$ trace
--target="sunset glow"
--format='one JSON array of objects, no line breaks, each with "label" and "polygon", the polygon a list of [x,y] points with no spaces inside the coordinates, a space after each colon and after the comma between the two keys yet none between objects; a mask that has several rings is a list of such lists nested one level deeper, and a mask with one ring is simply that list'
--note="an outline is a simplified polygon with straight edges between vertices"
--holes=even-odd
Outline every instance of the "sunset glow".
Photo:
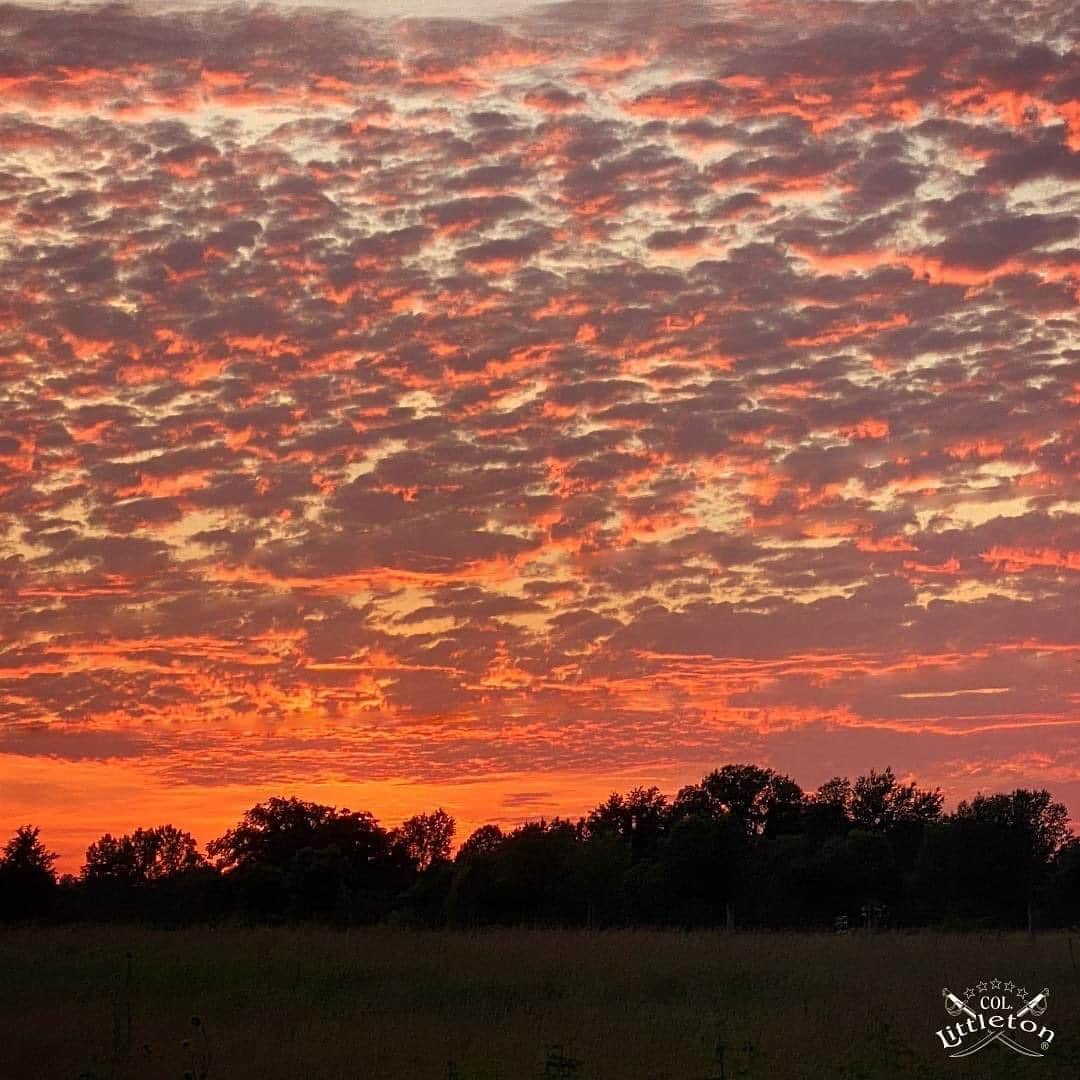
[{"label": "sunset glow", "polygon": [[977,791],[1035,784],[1080,809],[1080,110],[1066,5],[821,3],[571,3],[465,19],[403,18],[268,7],[153,13],[154,8],[6,7],[0,13],[0,810],[4,830],[34,821],[71,871],[97,834],[172,821],[209,841],[256,801],[279,792],[372,811],[390,823],[439,804],[456,816],[460,837],[480,823],[582,812],[613,790],[653,782],[670,791],[728,760],[770,764],[808,787],[879,764],[944,789],[949,803]]}]

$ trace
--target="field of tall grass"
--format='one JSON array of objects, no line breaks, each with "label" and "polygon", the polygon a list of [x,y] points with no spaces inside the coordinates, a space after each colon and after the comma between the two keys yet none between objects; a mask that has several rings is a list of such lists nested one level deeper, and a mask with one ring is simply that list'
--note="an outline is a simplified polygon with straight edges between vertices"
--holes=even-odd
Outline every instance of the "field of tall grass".
[{"label": "field of tall grass", "polygon": [[[9,1080],[108,1078],[223,1080],[527,1080],[542,1077],[619,1080],[690,1080],[756,1078],[775,1080],[929,1080],[933,1078],[1080,1077],[1080,941],[1066,936],[895,934],[804,935],[691,932],[511,930],[472,933],[398,930],[236,929],[164,931],[82,927],[0,930],[0,1079]],[[1023,1059],[1001,1045],[990,1045],[970,1059],[949,1060],[934,1032],[947,1023],[941,988],[960,989],[991,977],[1052,991],[1044,1022],[1058,1033],[1044,1059]]]}]

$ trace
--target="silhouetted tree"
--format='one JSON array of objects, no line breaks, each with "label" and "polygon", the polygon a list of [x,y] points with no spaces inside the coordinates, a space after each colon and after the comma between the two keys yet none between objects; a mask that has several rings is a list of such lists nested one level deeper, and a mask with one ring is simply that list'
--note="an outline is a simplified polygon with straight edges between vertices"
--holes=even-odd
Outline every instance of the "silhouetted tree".
[{"label": "silhouetted tree", "polygon": [[1057,853],[1069,838],[1067,810],[1044,790],[1017,789],[1010,794],[980,795],[959,804],[955,812],[928,830],[916,867],[915,886],[925,911],[931,918],[1016,927],[1033,927],[1035,902],[1048,879]]},{"label": "silhouetted tree", "polygon": [[204,860],[192,835],[169,824],[147,829],[139,828],[118,838],[107,833],[88,847],[82,872],[83,879],[88,882],[110,880],[132,885],[141,885],[164,880],[201,866]]},{"label": "silhouetted tree", "polygon": [[6,843],[0,856],[0,869],[15,873],[43,873],[52,876],[57,855],[49,851],[40,837],[40,828],[30,825],[18,827],[12,838]]},{"label": "silhouetted tree", "polygon": [[463,843],[460,847],[455,858],[455,862],[463,862],[473,858],[491,854],[501,845],[505,838],[504,831],[496,824],[486,824],[476,829]]},{"label": "silhouetted tree", "polygon": [[825,783],[805,799],[803,807],[804,828],[808,834],[820,839],[845,833],[851,825],[851,812],[853,795],[851,782],[847,778],[835,777]]},{"label": "silhouetted tree", "polygon": [[919,789],[914,782],[903,784],[898,781],[890,767],[881,772],[871,771],[867,775],[858,777],[852,786],[847,809],[852,825],[857,828],[872,831],[888,831],[900,825],[910,823],[923,824],[937,820],[941,815],[943,796],[940,790]]},{"label": "silhouetted tree", "polygon": [[1060,847],[1054,857],[1047,882],[1047,904],[1055,926],[1080,927],[1080,840],[1070,839]]},{"label": "silhouetted tree", "polygon": [[1054,802],[1048,790],[1017,789],[1009,795],[976,796],[971,802],[961,802],[954,817],[961,822],[968,821],[994,829],[1006,842],[1016,881],[1023,893],[1027,929],[1033,929],[1035,899],[1047,875],[1054,857],[1070,835],[1067,809],[1063,804]]},{"label": "silhouetted tree", "polygon": [[735,905],[745,897],[746,863],[750,840],[741,822],[733,814],[688,812],[675,821],[656,859],[640,864],[641,869],[631,872],[633,911],[646,921],[683,926],[733,924]]},{"label": "silhouetted tree", "polygon": [[7,920],[20,920],[45,917],[50,913],[55,896],[57,884],[54,869],[56,854],[48,850],[40,838],[40,831],[36,826],[26,825],[18,828],[0,853],[0,918]]},{"label": "silhouetted tree", "polygon": [[261,867],[286,868],[301,850],[335,847],[366,860],[385,852],[388,845],[387,835],[370,814],[332,807],[295,798],[273,797],[246,811],[238,824],[207,845],[208,853],[223,871]]},{"label": "silhouetted tree", "polygon": [[450,898],[452,915],[456,922],[469,924],[489,922],[507,924],[579,925],[587,922],[591,902],[584,825],[557,818],[551,821],[530,822],[514,830],[492,849],[476,852],[461,861],[459,878]]},{"label": "silhouetted tree", "polygon": [[500,899],[496,894],[496,870],[498,854],[508,837],[498,825],[487,824],[475,830],[461,845],[455,857],[453,871],[446,900],[446,914],[449,921],[456,925],[481,925],[500,921],[501,913],[499,909]]},{"label": "silhouetted tree", "polygon": [[185,922],[214,917],[220,903],[215,873],[200,854],[195,840],[190,834],[171,825],[164,825],[152,828],[140,828],[119,838],[107,833],[88,847],[79,881],[74,890],[74,902],[83,904],[95,918],[110,919],[134,918]]},{"label": "silhouetted tree", "polygon": [[400,850],[404,851],[409,862],[416,872],[416,879],[401,896],[396,914],[399,921],[407,924],[429,926],[437,925],[444,920],[453,877],[450,853],[456,826],[454,819],[441,808],[432,813],[414,815],[391,833],[391,842]]},{"label": "silhouetted tree", "polygon": [[396,844],[370,813],[350,811],[294,798],[274,797],[249,809],[237,826],[206,846],[209,853],[238,891],[240,907],[254,917],[319,918],[366,922],[382,917],[391,909],[394,898],[411,884],[416,872],[403,845]]},{"label": "silhouetted tree", "polygon": [[670,821],[670,807],[667,799],[656,786],[646,788],[637,786],[624,796],[613,792],[607,800],[592,811],[585,820],[590,838],[617,837],[627,845],[635,859],[653,855],[666,832]]},{"label": "silhouetted tree", "polygon": [[[919,788],[915,782],[901,783],[890,767],[880,772],[874,770],[857,778],[850,788],[848,811],[851,828],[867,832],[884,834],[889,841],[895,874],[902,878],[912,875],[921,849],[926,828],[941,819],[943,796],[940,790]],[[897,887],[889,887],[893,912],[905,921],[915,918],[914,905],[909,895]]]},{"label": "silhouetted tree", "polygon": [[706,775],[699,784],[685,787],[678,792],[673,808],[673,816],[676,820],[689,816],[718,818],[728,816],[740,826],[747,835],[778,835],[799,831],[803,796],[801,788],[791,778],[768,769],[752,765],[727,765]]},{"label": "silhouetted tree", "polygon": [[429,814],[419,814],[409,818],[392,834],[393,840],[402,845],[409,858],[419,871],[425,871],[437,863],[449,860],[452,844],[456,829],[455,819],[440,808]]},{"label": "silhouetted tree", "polygon": [[852,926],[948,924],[969,927],[1033,927],[1036,912],[1059,925],[1080,924],[1080,842],[1071,838],[1066,809],[1045,791],[1018,789],[1009,794],[978,795],[943,816],[941,792],[898,780],[890,768],[855,778],[834,777],[808,796],[787,776],[753,765],[726,765],[680,790],[672,803],[654,786],[613,794],[581,820],[532,821],[507,833],[494,823],[475,830],[450,860],[454,821],[443,809],[416,815],[393,830],[384,829],[371,814],[278,796],[250,808],[238,823],[206,847],[213,863],[201,857],[193,837],[172,825],[101,837],[89,846],[80,879],[55,880],[52,855],[35,828],[25,825],[0,851],[0,918],[81,917],[188,922],[238,917],[267,922],[314,919],[349,924],[389,919],[411,925],[614,925],[735,926],[762,927],[827,927],[840,915]]},{"label": "silhouetted tree", "polygon": [[839,894],[835,914],[847,914],[850,925],[878,926],[885,913],[893,909],[901,893],[902,883],[893,845],[886,834],[855,828],[844,836],[835,838],[826,844],[831,856],[830,876]]}]

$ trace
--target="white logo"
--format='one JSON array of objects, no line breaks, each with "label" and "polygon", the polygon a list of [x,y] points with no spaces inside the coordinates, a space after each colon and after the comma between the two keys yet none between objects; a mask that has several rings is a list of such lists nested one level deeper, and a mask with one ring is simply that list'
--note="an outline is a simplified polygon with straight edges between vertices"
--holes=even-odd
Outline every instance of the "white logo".
[{"label": "white logo", "polygon": [[[969,1057],[996,1041],[1022,1056],[1040,1058],[1050,1046],[1055,1034],[1053,1030],[1041,1024],[1041,1018],[1047,1010],[1050,988],[1030,992],[1024,987],[1017,988],[1013,982],[993,979],[965,989],[962,996],[953,993],[946,987],[942,992],[946,1012],[956,1020],[936,1033],[951,1058]],[[974,1035],[976,1041],[964,1045]],[[1020,1040],[1027,1037],[1027,1046]]]}]

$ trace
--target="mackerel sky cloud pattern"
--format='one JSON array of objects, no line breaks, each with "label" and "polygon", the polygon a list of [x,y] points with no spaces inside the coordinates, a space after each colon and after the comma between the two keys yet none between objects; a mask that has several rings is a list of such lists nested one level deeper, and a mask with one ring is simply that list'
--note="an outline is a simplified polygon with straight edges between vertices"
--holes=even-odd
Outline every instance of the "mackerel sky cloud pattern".
[{"label": "mackerel sky cloud pattern", "polygon": [[0,814],[46,824],[69,855],[100,830],[175,818],[207,836],[256,799],[277,790],[339,797],[393,818],[439,800],[466,822],[574,810],[632,781],[678,784],[725,760],[762,760],[812,786],[833,774],[889,764],[960,794],[1035,781],[1079,806],[1080,343],[1080,72],[1069,3],[992,3],[566,4],[484,19],[376,19],[324,10],[0,7]]}]

